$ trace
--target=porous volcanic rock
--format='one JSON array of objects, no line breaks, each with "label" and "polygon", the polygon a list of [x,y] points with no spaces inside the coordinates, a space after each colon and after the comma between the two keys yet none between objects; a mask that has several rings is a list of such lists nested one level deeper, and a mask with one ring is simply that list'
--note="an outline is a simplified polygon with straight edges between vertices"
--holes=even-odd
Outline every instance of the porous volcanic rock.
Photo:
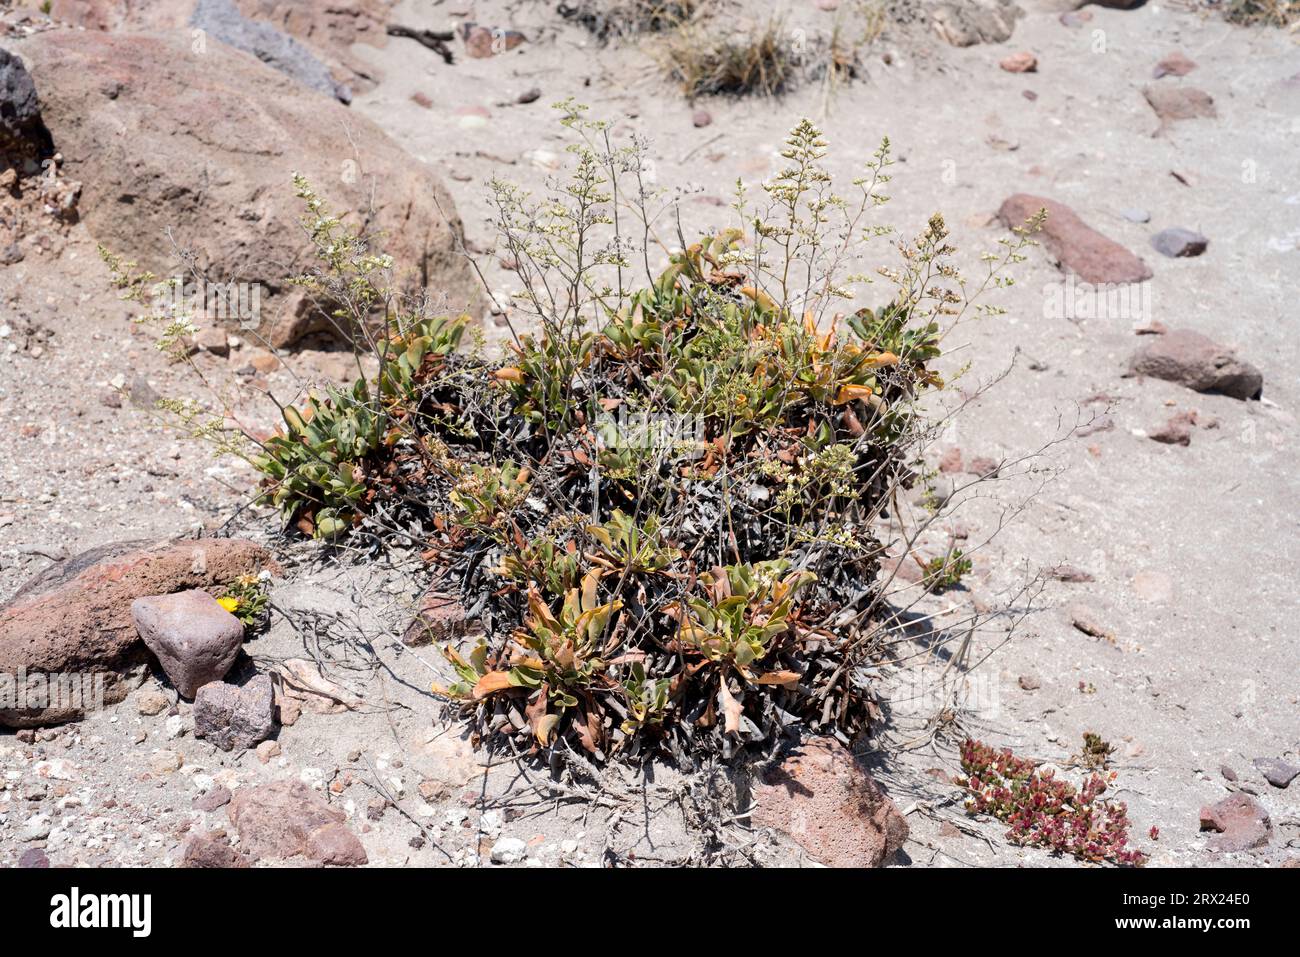
[{"label": "porous volcanic rock", "polygon": [[833,739],[819,739],[803,743],[778,765],[768,770],[754,788],[753,824],[758,827],[770,827],[785,833],[818,861],[832,867],[880,867],[901,848],[908,835],[908,823],[878,783],[864,770],[851,752]]}]

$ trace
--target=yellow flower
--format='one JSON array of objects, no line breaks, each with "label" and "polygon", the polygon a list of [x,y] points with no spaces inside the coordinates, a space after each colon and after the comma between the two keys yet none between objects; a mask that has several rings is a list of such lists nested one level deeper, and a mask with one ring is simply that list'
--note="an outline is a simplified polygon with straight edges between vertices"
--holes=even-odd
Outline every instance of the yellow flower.
[{"label": "yellow flower", "polygon": [[217,599],[218,603],[229,613],[235,613],[241,603],[238,598],[231,596],[225,596]]}]

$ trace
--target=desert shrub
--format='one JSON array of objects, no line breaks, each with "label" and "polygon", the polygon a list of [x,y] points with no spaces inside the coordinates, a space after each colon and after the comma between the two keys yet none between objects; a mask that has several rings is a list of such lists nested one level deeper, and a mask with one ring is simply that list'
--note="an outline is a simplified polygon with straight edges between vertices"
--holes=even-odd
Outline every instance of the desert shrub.
[{"label": "desert shrub", "polygon": [[[921,446],[934,426],[922,407],[945,384],[934,368],[945,332],[966,315],[1001,311],[973,301],[1022,255],[1023,235],[984,257],[988,273],[971,288],[954,266],[945,221],[936,214],[912,242],[873,221],[891,176],[887,139],[842,196],[822,164],[828,147],[812,122],[799,122],[785,143],[785,168],[755,191],[736,184],[736,226],[687,242],[671,199],[646,185],[644,143],[614,147],[608,126],[565,102],[561,120],[573,136],[571,172],[539,198],[503,181],[490,184],[501,251],[514,262],[521,286],[507,314],[511,338],[505,360],[459,348],[465,321],[437,317],[390,294],[392,264],[351,232],[306,183],[297,182],[320,266],[297,281],[332,303],[376,357],[374,373],[283,410],[284,429],[248,452],[287,523],[319,537],[371,547],[392,541],[420,547],[482,617],[481,639],[442,648],[455,677],[437,690],[474,721],[481,740],[497,735],[530,749],[581,749],[600,758],[665,750],[681,759],[774,743],[795,726],[851,739],[877,711],[863,666],[884,649],[881,519],[914,478]],[[850,271],[886,242],[899,262],[869,275]],[[877,279],[888,286],[869,306],[855,301]]]},{"label": "desert shrub", "polygon": [[243,575],[228,583],[217,600],[222,607],[237,618],[249,629],[258,628],[265,624],[269,617],[269,595],[267,589],[269,572],[261,575]]},{"label": "desert shrub", "polygon": [[712,11],[682,19],[654,49],[667,74],[689,99],[718,95],[751,95],[778,96],[808,81],[820,82],[828,92],[857,75],[859,49],[877,40],[885,24],[884,10],[877,4],[863,2],[838,13],[829,32],[812,34],[802,29],[792,29],[780,13],[750,23]]},{"label": "desert shrub", "polygon": [[934,557],[923,565],[922,585],[929,591],[938,593],[959,586],[963,580],[972,570],[973,564],[960,548],[954,548],[944,555]]},{"label": "desert shrub", "polygon": [[1289,27],[1300,24],[1300,2],[1296,0],[1229,0],[1219,6],[1226,20],[1231,22],[1246,25],[1262,24],[1278,27]]}]

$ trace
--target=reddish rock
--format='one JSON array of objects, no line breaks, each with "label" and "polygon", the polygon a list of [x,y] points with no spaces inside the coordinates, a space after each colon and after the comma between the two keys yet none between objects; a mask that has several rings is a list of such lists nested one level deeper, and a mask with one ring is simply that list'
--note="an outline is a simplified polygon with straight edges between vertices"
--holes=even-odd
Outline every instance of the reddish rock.
[{"label": "reddish rock", "polygon": [[1009,228],[1019,227],[1044,207],[1048,213],[1047,220],[1036,237],[1062,268],[1074,273],[1087,283],[1126,283],[1141,282],[1151,277],[1151,271],[1142,260],[1122,246],[1089,227],[1068,206],[1050,199],[1021,193],[1009,197],[999,209],[998,218]]},{"label": "reddish rock", "polygon": [[250,868],[249,860],[230,846],[221,831],[209,834],[192,834],[186,840],[181,851],[181,866],[189,868]]},{"label": "reddish rock", "polygon": [[18,864],[18,868],[50,868],[50,862],[46,853],[43,849],[37,848],[30,848],[21,854]]},{"label": "reddish rock", "polygon": [[901,848],[909,833],[907,822],[877,782],[870,777],[848,750],[831,738],[807,742],[766,773],[755,788],[752,821],[755,826],[780,830],[802,846],[814,858],[827,866],[853,868],[882,866]]},{"label": "reddish rock", "polygon": [[1197,64],[1178,50],[1162,58],[1157,64],[1153,71],[1153,77],[1158,79],[1168,75],[1181,77],[1186,75],[1196,68]]},{"label": "reddish rock", "polygon": [[461,25],[461,37],[465,45],[467,54],[472,58],[488,58],[514,49],[526,41],[524,35],[514,30],[489,27],[470,22],[466,22]]},{"label": "reddish rock", "polygon": [[228,804],[232,798],[233,794],[227,787],[217,785],[193,801],[193,807],[197,810],[204,812],[212,812]]},{"label": "reddish rock", "polygon": [[709,126],[712,122],[712,116],[708,111],[700,109],[695,111],[692,115],[692,119],[693,125],[697,128],[701,128]]},{"label": "reddish rock", "polygon": [[1076,629],[1090,636],[1114,642],[1115,638],[1113,631],[1105,626],[1099,619],[1093,611],[1085,606],[1076,604],[1072,606],[1069,612],[1071,623]]},{"label": "reddish rock", "polygon": [[358,838],[341,823],[333,822],[316,829],[308,837],[306,854],[311,859],[325,865],[344,866],[357,866],[366,864],[368,859],[365,849]]},{"label": "reddish rock", "polygon": [[1095,580],[1093,575],[1082,569],[1067,563],[1061,563],[1051,569],[1048,573],[1050,577],[1058,581],[1069,583],[1089,583]]},{"label": "reddish rock", "polygon": [[1027,52],[1017,52],[1006,57],[1000,61],[999,65],[1001,69],[1008,72],[1017,73],[1035,72],[1037,67],[1037,59],[1034,54]]},{"label": "reddish rock", "polygon": [[205,591],[191,590],[172,594],[141,597],[132,602],[131,613],[141,638],[158,659],[164,670],[182,697],[192,700],[202,685],[221,680],[233,665],[241,649],[244,636],[244,625]]},{"label": "reddish rock", "polygon": [[1171,416],[1164,425],[1148,433],[1150,439],[1165,444],[1172,444],[1186,447],[1190,445],[1192,430],[1196,423],[1197,417],[1195,411],[1184,411]]},{"label": "reddish rock", "polygon": [[311,246],[299,225],[305,208],[292,187],[291,174],[299,171],[336,213],[372,208],[365,220],[372,235],[382,235],[378,250],[391,254],[410,292],[428,287],[447,298],[450,310],[482,314],[483,294],[457,247],[462,226],[441,180],[371,121],[244,53],[209,39],[202,56],[192,53],[188,31],[128,34],[59,30],[37,34],[23,41],[23,56],[39,94],[42,117],[64,159],[63,172],[85,185],[77,208],[91,238],[162,277],[174,274],[176,245],[193,251],[204,274],[219,282],[239,281],[250,284],[241,307],[227,310],[226,325],[251,325],[278,347],[313,332],[333,330],[333,320],[305,291],[284,282]]},{"label": "reddish rock", "polygon": [[[20,673],[102,675],[105,704],[121,701],[128,690],[122,675],[147,661],[147,652],[137,633],[131,614],[131,603],[139,597],[195,588],[214,588],[245,574],[255,574],[272,563],[266,551],[252,542],[235,539],[204,539],[152,546],[139,542],[120,543],[98,547],[56,564],[29,581],[0,610],[0,674],[13,675]],[[0,710],[0,726],[33,727],[81,718],[84,708],[70,704],[66,706]]]},{"label": "reddish rock", "polygon": [[989,457],[977,457],[972,459],[966,467],[967,473],[976,475],[980,477],[985,478],[996,476],[1000,470],[1000,465],[998,461]]},{"label": "reddish rock", "polygon": [[1163,335],[1153,337],[1129,358],[1128,375],[1144,376],[1175,382],[1195,391],[1225,394],[1238,399],[1257,399],[1262,393],[1263,375],[1252,365],[1237,358],[1231,350],[1198,333],[1187,330],[1171,330]]},{"label": "reddish rock", "polygon": [[1173,123],[1200,118],[1216,118],[1217,114],[1212,97],[1204,91],[1192,87],[1162,85],[1145,87],[1143,93],[1147,101],[1161,122],[1159,133]]},{"label": "reddish rock", "polygon": [[220,749],[226,751],[248,749],[269,738],[276,728],[273,684],[269,675],[260,674],[241,687],[219,681],[206,684],[199,688],[194,701],[194,737],[209,740]]},{"label": "reddish rock", "polygon": [[945,451],[941,457],[938,464],[939,471],[945,473],[960,473],[964,470],[962,453],[960,448],[952,447]]},{"label": "reddish rock", "polygon": [[416,616],[407,627],[403,635],[403,643],[409,646],[417,646],[446,641],[465,636],[478,623],[469,618],[465,608],[458,598],[429,590],[422,596]]},{"label": "reddish rock", "polygon": [[227,812],[239,835],[241,848],[258,860],[285,860],[300,856],[318,864],[366,864],[366,853],[360,842],[344,825],[346,814],[332,808],[300,781],[279,781],[266,785],[239,789],[228,806]]},{"label": "reddish rock", "polygon": [[1209,844],[1212,849],[1228,852],[1239,852],[1266,845],[1270,840],[1272,829],[1268,814],[1260,804],[1247,794],[1238,791],[1213,805],[1200,808],[1200,827],[1202,831],[1214,831],[1219,835],[1211,838]]}]

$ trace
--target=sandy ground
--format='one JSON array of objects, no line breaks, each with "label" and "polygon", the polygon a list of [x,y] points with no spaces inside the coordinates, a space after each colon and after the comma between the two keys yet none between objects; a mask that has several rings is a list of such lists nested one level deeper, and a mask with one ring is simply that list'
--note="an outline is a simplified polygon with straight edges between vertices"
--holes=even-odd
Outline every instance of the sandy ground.
[{"label": "sandy ground", "polygon": [[[493,290],[509,288],[510,275],[494,263],[485,181],[495,175],[539,189],[565,142],[548,105],[571,95],[617,123],[616,136],[647,135],[659,182],[689,184],[685,221],[700,231],[727,224],[725,203],[737,175],[755,183],[775,170],[781,136],[802,115],[814,117],[832,145],[831,171],[848,177],[887,134],[900,160],[883,217],[909,235],[942,210],[968,265],[1006,233],[991,217],[1005,197],[1020,190],[1059,200],[1151,264],[1151,319],[1234,344],[1265,373],[1264,401],[1247,403],[1120,375],[1138,340],[1132,318],[1058,318],[1046,307],[1060,274],[1041,251],[1032,251],[1013,288],[995,294],[1008,315],[963,326],[948,344],[954,365],[972,363],[961,389],[1007,374],[969,405],[936,448],[1021,463],[957,496],[951,520],[966,526],[977,565],[968,587],[915,604],[941,628],[964,619],[974,605],[1024,614],[1010,638],[997,618],[973,638],[973,660],[997,648],[977,672],[956,723],[935,739],[928,728],[946,650],[885,685],[895,698],[892,719],[877,737],[877,772],[913,826],[904,864],[941,866],[1069,863],[1007,845],[997,824],[968,823],[940,775],[956,770],[954,743],[963,731],[1066,766],[1088,730],[1114,743],[1121,795],[1153,865],[1277,864],[1300,848],[1300,784],[1272,789],[1250,762],[1300,752],[1296,637],[1298,340],[1291,326],[1300,271],[1300,97],[1282,81],[1300,71],[1300,49],[1281,32],[1239,29],[1150,3],[1132,12],[1097,9],[1083,30],[1031,9],[1009,43],[960,50],[889,39],[865,57],[859,79],[828,98],[815,84],[777,101],[701,101],[713,121],[702,129],[641,49],[596,45],[583,30],[556,22],[550,4],[404,3],[392,19],[411,26],[445,28],[458,7],[480,23],[520,28],[531,41],[503,56],[448,65],[413,41],[353,49],[384,78],[353,104],[444,175]],[[186,734],[187,705],[173,721],[138,715],[132,701],[30,745],[0,736],[9,804],[0,803],[0,862],[39,842],[57,863],[155,863],[173,859],[187,829],[216,822],[190,804],[203,789],[293,775],[335,790],[376,863],[475,863],[499,833],[531,841],[533,862],[597,863],[634,852],[647,862],[685,860],[700,846],[675,781],[666,775],[634,802],[635,782],[608,781],[604,805],[552,792],[539,799],[510,764],[488,772],[444,726],[426,688],[433,656],[379,640],[359,659],[342,638],[350,628],[396,632],[414,599],[407,560],[367,571],[327,567],[311,549],[296,549],[276,603],[321,612],[328,625],[306,634],[283,619],[247,649],[260,664],[323,649],[347,684],[367,698],[365,713],[306,715],[279,735],[283,754],[264,766],[251,753],[234,760]],[[0,596],[56,557],[115,538],[154,537],[223,522],[253,484],[251,473],[210,459],[201,448],[142,429],[143,412],[103,403],[113,377],[141,374],[163,395],[180,387],[179,374],[130,331],[126,310],[105,290],[91,243],[74,233],[60,257],[4,268],[1,321],[11,329],[0,356]],[[1229,793],[1224,765],[1268,808],[1275,829],[1270,847],[1225,862],[1198,832],[1197,808]],[[1209,91],[1220,115],[1162,132],[1141,93],[1156,60],[1176,49],[1200,64],[1182,83]],[[1211,238],[1206,255],[1166,260],[1148,242],[1166,226],[1189,226]],[[1191,408],[1202,420],[1188,448],[1159,445],[1144,436],[1175,412]],[[1050,582],[1028,603],[1024,584],[1063,561],[1089,572],[1092,583]],[[1022,48],[1039,56],[1037,74],[1001,72],[997,60]],[[1114,634],[1114,642],[1087,636],[1070,624],[1079,605]],[[212,371],[238,380],[252,353],[235,351]],[[294,363],[308,374],[329,374],[335,356],[318,352]],[[29,326],[52,330],[41,346],[5,351]],[[288,368],[254,373],[290,393],[298,383]],[[180,770],[156,774],[156,751],[180,752]],[[371,821],[368,804],[383,792],[398,802]],[[1136,206],[1151,212],[1141,225],[1120,214]],[[759,859],[787,860],[763,847],[747,850]],[[514,101],[533,86],[542,96],[528,105]],[[510,807],[480,798],[511,791]],[[1076,424],[1110,426],[1072,437]],[[417,788],[445,773],[446,788]]]}]

